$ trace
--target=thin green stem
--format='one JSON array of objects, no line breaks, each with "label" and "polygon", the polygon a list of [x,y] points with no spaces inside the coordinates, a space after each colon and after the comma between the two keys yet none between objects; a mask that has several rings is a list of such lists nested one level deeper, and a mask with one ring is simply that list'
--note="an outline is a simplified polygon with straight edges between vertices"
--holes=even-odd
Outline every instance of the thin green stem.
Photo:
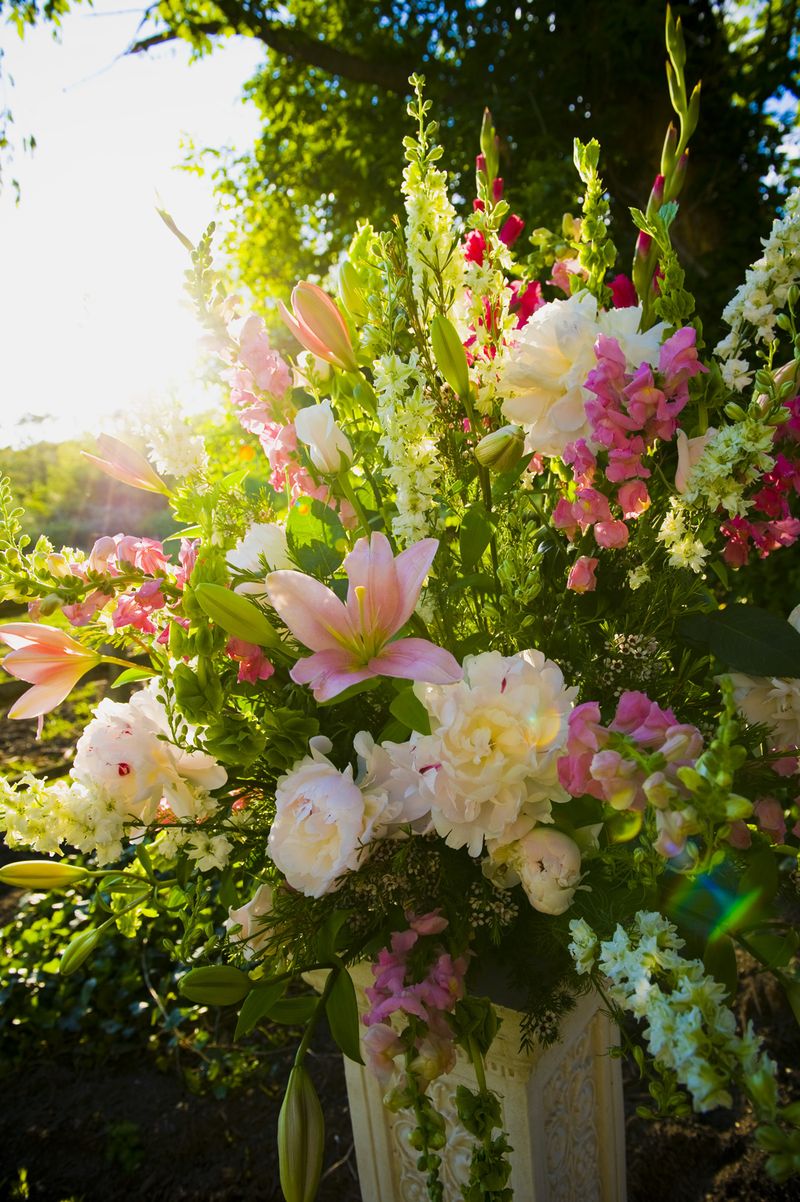
[{"label": "thin green stem", "polygon": [[365,512],[351,484],[347,473],[343,472],[337,477],[337,481],[342,492],[345,498],[352,506],[358,518],[360,524],[366,536],[370,537],[372,530]]}]

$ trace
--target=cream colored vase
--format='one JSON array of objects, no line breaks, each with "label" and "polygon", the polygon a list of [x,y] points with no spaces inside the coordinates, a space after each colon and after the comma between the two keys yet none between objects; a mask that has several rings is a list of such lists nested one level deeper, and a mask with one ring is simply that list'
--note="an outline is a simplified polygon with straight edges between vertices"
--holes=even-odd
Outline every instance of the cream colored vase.
[{"label": "cream colored vase", "polygon": [[[498,1006],[502,1024],[487,1059],[487,1085],[502,1098],[504,1123],[513,1150],[511,1182],[516,1202],[625,1202],[625,1136],[620,1062],[606,1053],[616,1042],[615,1029],[592,995],[583,998],[562,1025],[562,1041],[549,1049],[520,1054],[520,1013]],[[427,1202],[427,1191],[416,1165],[417,1154],[407,1142],[414,1121],[408,1112],[393,1114],[382,1105],[382,1088],[369,1071],[345,1059],[346,1081],[363,1202]],[[432,1083],[430,1099],[447,1121],[448,1141],[441,1155],[445,1202],[458,1202],[468,1173],[473,1139],[458,1125],[454,1103],[456,1085],[476,1086],[470,1063],[460,1057],[454,1072]],[[351,969],[362,1013],[367,1006],[363,990],[374,980],[367,964]]]}]

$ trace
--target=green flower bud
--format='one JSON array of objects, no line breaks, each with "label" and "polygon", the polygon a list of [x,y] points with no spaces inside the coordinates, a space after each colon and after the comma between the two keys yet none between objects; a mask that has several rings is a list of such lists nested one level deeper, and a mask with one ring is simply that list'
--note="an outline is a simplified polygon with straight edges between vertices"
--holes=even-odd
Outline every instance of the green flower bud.
[{"label": "green flower bud", "polygon": [[325,1131],[323,1112],[312,1082],[304,1066],[296,1064],[291,1071],[278,1122],[278,1142],[280,1183],[286,1202],[314,1202],[322,1170]]},{"label": "green flower bud", "polygon": [[59,972],[64,976],[70,975],[78,969],[93,951],[102,938],[102,932],[98,929],[92,928],[77,935],[69,942],[61,956],[59,967]]},{"label": "green flower bud", "polygon": [[180,990],[188,998],[195,1003],[207,1005],[225,1005],[238,1003],[246,997],[252,986],[250,979],[247,974],[231,965],[204,966],[191,970],[180,982]]},{"label": "green flower bud", "polygon": [[67,888],[88,876],[87,870],[78,866],[66,863],[35,860],[14,862],[0,869],[0,882],[12,886],[29,889],[62,889]]},{"label": "green flower bud", "polygon": [[518,464],[524,453],[524,433],[517,425],[507,425],[484,436],[475,447],[474,455],[480,464],[497,473],[511,470]]},{"label": "green flower bud", "polygon": [[344,260],[340,266],[338,272],[338,290],[340,299],[344,307],[349,314],[357,323],[361,323],[366,319],[367,311],[364,297],[355,268],[349,260]]}]

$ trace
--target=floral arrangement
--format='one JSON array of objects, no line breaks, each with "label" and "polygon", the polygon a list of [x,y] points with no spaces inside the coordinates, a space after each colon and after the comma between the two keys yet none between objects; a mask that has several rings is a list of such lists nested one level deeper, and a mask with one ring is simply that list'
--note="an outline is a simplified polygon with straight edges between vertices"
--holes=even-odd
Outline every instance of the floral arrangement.
[{"label": "floral arrangement", "polygon": [[[176,553],[147,536],[107,535],[85,553],[23,538],[7,481],[2,494],[0,597],[28,608],[27,618],[0,627],[5,671],[30,685],[8,717],[40,720],[96,665],[119,665],[129,700],[102,700],[78,742],[68,777],[0,782],[0,821],[9,843],[53,858],[18,862],[0,873],[7,883],[97,889],[109,917],[77,934],[64,950],[61,971],[76,972],[101,940],[168,911],[183,924],[173,952],[189,968],[182,987],[199,1004],[239,1005],[239,1036],[265,1018],[305,1026],[285,1096],[279,1131],[282,1187],[288,1202],[314,1198],[323,1160],[323,1117],[304,1058],[323,1014],[345,1055],[368,1062],[385,1086],[387,1106],[413,1112],[412,1142],[430,1198],[440,1199],[444,1126],[427,1089],[462,1053],[475,1065],[475,1090],[458,1089],[458,1117],[476,1143],[465,1201],[509,1199],[509,1147],[483,1065],[498,1023],[486,971],[516,990],[527,1040],[550,1043],[578,994],[593,987],[647,1053],[638,1055],[661,1113],[730,1105],[732,1088],[750,1097],[771,1173],[781,1180],[800,1169],[800,1106],[782,1099],[774,1066],[751,1027],[738,1030],[732,1010],[741,948],[776,975],[800,1016],[800,980],[793,966],[800,820],[800,606],[779,617],[738,599],[736,572],[798,540],[800,476],[800,195],[789,196],[757,263],[723,315],[730,335],[708,348],[671,239],[699,106],[699,86],[687,93],[681,25],[667,15],[668,77],[675,112],[647,207],[632,214],[639,231],[631,276],[618,272],[596,142],[574,145],[583,212],[555,232],[536,230],[528,255],[499,177],[499,139],[485,114],[472,214],[462,223],[452,206],[421,78],[414,77],[403,189],[405,220],[383,234],[362,223],[337,271],[338,300],[314,282],[300,282],[279,314],[302,350],[291,361],[272,344],[264,321],[222,290],[207,235],[191,251],[188,285],[227,384],[250,462],[226,475],[177,418],[144,436],[147,454],[105,435],[86,466],[166,497],[181,528]],[[360,1021],[349,965],[369,961],[374,980]],[[303,973],[327,970],[320,997],[302,991]]]}]

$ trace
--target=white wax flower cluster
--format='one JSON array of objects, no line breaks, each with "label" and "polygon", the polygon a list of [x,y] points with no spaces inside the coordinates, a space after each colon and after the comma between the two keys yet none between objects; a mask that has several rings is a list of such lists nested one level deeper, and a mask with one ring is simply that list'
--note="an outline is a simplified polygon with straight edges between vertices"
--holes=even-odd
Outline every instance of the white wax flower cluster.
[{"label": "white wax flower cluster", "polygon": [[501,384],[507,395],[503,407],[504,415],[526,429],[526,450],[550,456],[561,456],[567,444],[580,439],[591,440],[591,430],[584,404],[592,395],[585,385],[586,377],[596,367],[595,344],[600,334],[616,339],[631,371],[643,364],[657,365],[666,325],[659,322],[644,333],[639,332],[642,310],[638,306],[607,311],[599,310],[596,299],[584,290],[565,299],[548,302],[533,314],[506,353]]},{"label": "white wax flower cluster", "polygon": [[[670,567],[689,569],[698,575],[703,573],[705,560],[710,552],[701,539],[697,537],[690,527],[694,519],[688,506],[680,500],[674,499],[671,503],[656,537],[664,546],[668,553]],[[650,577],[646,569],[638,569],[645,572],[644,581]],[[639,587],[639,583],[631,583],[632,588]]]},{"label": "white wax flower cluster", "polygon": [[731,328],[729,334],[715,347],[715,355],[721,360],[723,380],[730,389],[742,393],[753,381],[753,369],[744,354],[754,342],[768,345],[774,339],[776,320],[786,303],[790,287],[800,282],[800,189],[795,189],[785,201],[783,217],[775,219],[769,237],[762,241],[764,253],[746,273],[745,280],[723,311],[723,319]]},{"label": "white wax flower cluster", "polygon": [[382,431],[380,445],[389,464],[387,475],[395,491],[396,514],[392,520],[392,530],[399,541],[406,545],[429,535],[435,527],[434,496],[441,472],[437,449],[435,409],[426,391],[424,376],[419,370],[417,352],[413,351],[407,362],[394,353],[379,357],[373,365],[375,390],[378,402],[378,414]]},{"label": "white wax flower cluster", "polygon": [[[196,828],[218,809],[210,791],[223,786],[228,774],[213,758],[201,752],[183,750],[172,742],[167,715],[150,688],[137,692],[128,704],[103,699],[78,742],[71,777],[48,784],[26,775],[17,787],[0,779],[0,817],[10,846],[23,845],[48,854],[58,853],[65,844],[94,855],[100,864],[107,864],[121,855],[124,836],[156,821],[165,823],[159,847],[168,856],[183,846],[202,871],[223,868],[232,846],[223,834],[211,835]],[[172,825],[178,820],[187,825]]]},{"label": "white wax flower cluster", "polygon": [[731,516],[744,516],[752,505],[743,495],[747,488],[774,467],[773,449],[775,428],[752,413],[748,413],[745,419],[710,432],[700,455],[688,473],[683,490],[683,498],[687,505],[703,504],[710,512],[722,508]]},{"label": "white wax flower cluster", "polygon": [[590,973],[595,967],[607,978],[610,999],[643,1022],[643,1034],[653,1059],[675,1073],[678,1082],[689,1090],[697,1113],[732,1104],[729,1087],[743,1078],[757,1087],[762,1101],[777,1102],[777,1086],[774,1063],[761,1051],[750,1022],[741,1036],[737,1034],[735,1017],[725,1002],[725,988],[707,974],[702,961],[686,959],[679,953],[684,944],[675,927],[658,912],[639,911],[630,932],[618,925],[611,940],[600,942],[591,927],[582,919],[570,922],[572,941],[568,947],[579,974]]}]

